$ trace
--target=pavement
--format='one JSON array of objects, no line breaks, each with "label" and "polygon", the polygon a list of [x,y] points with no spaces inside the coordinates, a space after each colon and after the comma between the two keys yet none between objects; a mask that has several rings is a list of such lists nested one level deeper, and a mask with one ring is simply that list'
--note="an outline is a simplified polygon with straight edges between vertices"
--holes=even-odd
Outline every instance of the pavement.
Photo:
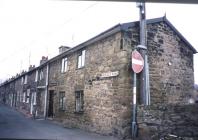
[{"label": "pavement", "polygon": [[64,128],[64,127],[49,120],[34,120],[28,117],[25,117],[22,113],[18,112],[12,108],[8,107],[4,105],[0,104],[0,139],[6,140],[10,139],[21,139],[19,140],[28,139],[34,139],[39,140],[43,139],[52,140],[118,140],[117,138],[110,136],[102,136],[97,134],[84,131],[79,129],[74,128],[76,129]]}]

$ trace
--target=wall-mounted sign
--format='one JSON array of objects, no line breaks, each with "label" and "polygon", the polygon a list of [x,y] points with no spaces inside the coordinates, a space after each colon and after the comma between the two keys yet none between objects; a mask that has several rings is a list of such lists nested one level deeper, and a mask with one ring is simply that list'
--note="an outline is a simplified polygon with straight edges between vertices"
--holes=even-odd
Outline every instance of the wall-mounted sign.
[{"label": "wall-mounted sign", "polygon": [[119,75],[119,71],[116,71],[112,72],[102,73],[101,78],[112,77],[118,76]]}]

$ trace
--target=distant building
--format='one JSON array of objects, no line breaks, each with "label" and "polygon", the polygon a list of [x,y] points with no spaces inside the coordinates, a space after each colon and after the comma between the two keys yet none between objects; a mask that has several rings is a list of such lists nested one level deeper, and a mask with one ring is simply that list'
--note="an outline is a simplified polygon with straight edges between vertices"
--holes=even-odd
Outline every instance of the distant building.
[{"label": "distant building", "polygon": [[[55,120],[62,122],[62,124],[68,127],[75,127],[107,135],[112,135],[124,138],[128,137],[131,132],[131,124],[132,84],[131,53],[135,46],[139,44],[139,22],[132,22],[117,25],[111,28],[83,43],[73,48],[64,47],[60,47],[60,54],[49,60],[44,56],[42,60],[41,65],[17,77],[13,80],[3,83],[0,88],[1,98],[6,98],[6,103],[19,108],[23,105],[23,109],[28,110],[32,115],[32,110],[36,108],[36,113],[37,117],[51,117]],[[192,94],[194,81],[193,55],[197,52],[192,46],[175,28],[165,17],[147,20],[147,29],[148,27],[147,38],[150,83],[150,94],[151,104],[186,104],[188,101],[188,97]],[[17,95],[20,99],[16,100],[13,95]],[[138,99],[142,98],[138,93]],[[21,80],[24,84],[20,85]]]}]

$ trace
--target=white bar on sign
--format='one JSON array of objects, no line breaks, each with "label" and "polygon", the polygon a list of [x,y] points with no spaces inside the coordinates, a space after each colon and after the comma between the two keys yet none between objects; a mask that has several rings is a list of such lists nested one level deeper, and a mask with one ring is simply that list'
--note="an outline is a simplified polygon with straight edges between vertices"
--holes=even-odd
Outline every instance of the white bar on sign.
[{"label": "white bar on sign", "polygon": [[136,87],[133,87],[133,93],[136,93]]},{"label": "white bar on sign", "polygon": [[136,104],[136,92],[133,96],[133,104]]},{"label": "white bar on sign", "polygon": [[132,64],[141,65],[143,65],[143,62],[137,59],[132,59]]}]

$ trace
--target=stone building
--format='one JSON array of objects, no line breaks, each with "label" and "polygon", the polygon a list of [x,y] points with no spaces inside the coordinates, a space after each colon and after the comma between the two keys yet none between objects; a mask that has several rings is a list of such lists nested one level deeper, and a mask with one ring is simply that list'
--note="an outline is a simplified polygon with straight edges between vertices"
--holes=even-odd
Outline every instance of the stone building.
[{"label": "stone building", "polygon": [[[132,22],[134,23],[119,24],[91,39],[79,45],[52,59],[49,66],[49,86],[48,90],[49,96],[48,101],[49,111],[49,116],[53,116],[55,120],[61,121],[66,127],[76,127],[99,133],[124,137],[129,136],[131,124],[131,109],[132,90],[131,76],[133,73],[131,69],[131,53],[135,46],[139,44],[139,35],[138,22]],[[189,43],[174,27],[165,17],[161,18],[153,19],[147,21],[148,33],[148,50],[150,70],[150,78],[151,104],[183,104],[187,103],[189,95],[193,93],[193,85],[194,81],[193,74],[193,54],[197,52]]]},{"label": "stone building", "polygon": [[[42,117],[49,117],[60,122],[67,127],[75,127],[94,132],[106,135],[113,135],[124,139],[130,137],[131,129],[131,124],[132,86],[132,82],[133,73],[131,69],[131,52],[139,43],[139,22],[133,22],[131,23],[118,24],[85,42],[73,48],[62,46],[59,48],[60,54],[49,60],[45,57],[42,58],[41,65],[30,72],[23,75],[32,75],[27,80],[29,84],[23,86],[23,92],[28,92],[28,96],[33,96],[34,91],[36,95],[36,104],[37,116]],[[188,97],[192,94],[194,81],[193,74],[193,54],[197,52],[192,46],[175,28],[165,17],[147,20],[147,38],[148,54],[150,85],[150,104],[186,104],[188,101]],[[31,97],[26,98],[28,106],[24,109],[31,110]],[[3,84],[0,89],[4,90],[6,84]],[[20,92],[17,87],[21,86],[15,86],[16,92]],[[138,99],[142,98],[138,93]],[[36,85],[32,84],[35,79]],[[138,102],[139,106],[142,103]],[[9,85],[12,83],[10,80]]]}]

